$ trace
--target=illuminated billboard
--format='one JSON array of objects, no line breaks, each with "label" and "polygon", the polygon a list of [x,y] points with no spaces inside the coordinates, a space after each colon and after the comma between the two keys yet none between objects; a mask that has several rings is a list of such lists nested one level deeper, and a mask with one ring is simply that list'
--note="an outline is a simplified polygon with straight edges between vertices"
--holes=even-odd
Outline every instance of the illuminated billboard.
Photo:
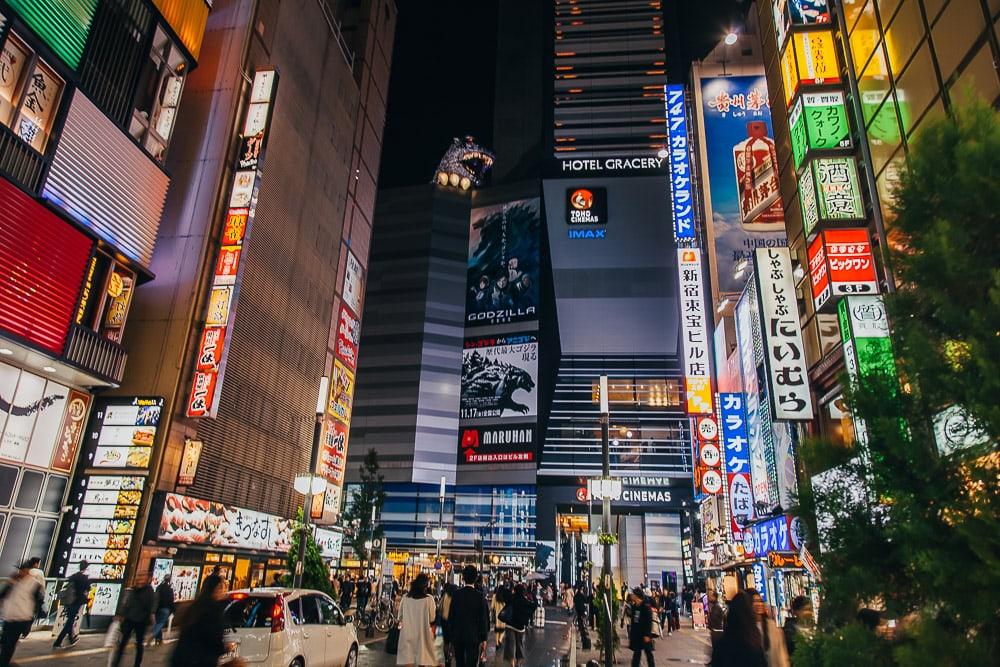
[{"label": "illuminated billboard", "polygon": [[809,151],[839,148],[849,148],[852,144],[850,137],[844,93],[840,89],[827,92],[814,92],[804,93],[794,104],[789,116],[790,136],[796,169],[800,168]]},{"label": "illuminated billboard", "polygon": [[[537,197],[512,201],[499,205],[475,208],[471,212],[466,292],[466,323],[468,327],[537,320],[539,295],[539,267],[540,201]],[[603,189],[574,188],[568,193],[567,222],[572,226],[605,224],[607,216],[607,196]],[[574,218],[570,208],[581,214]]]},{"label": "illuminated billboard", "polygon": [[735,277],[736,267],[742,260],[751,258],[754,248],[783,246],[787,244],[784,232],[784,218],[776,169],[777,159],[772,138],[770,107],[765,77],[761,75],[708,78],[701,79],[698,89],[700,102],[696,106],[704,139],[701,145],[702,182],[705,190],[705,218],[709,240],[714,250],[713,278],[719,293],[740,293],[744,280]]},{"label": "illuminated billboard", "polygon": [[710,355],[708,342],[706,305],[701,256],[701,250],[697,248],[677,248],[680,294],[682,342],[684,367],[686,402],[686,410],[688,414],[712,414],[712,395]]},{"label": "illuminated billboard", "polygon": [[668,142],[667,146],[670,174],[674,236],[676,241],[689,240],[693,241],[696,237],[689,154],[690,150],[688,138],[684,85],[670,84],[665,87],[665,102],[667,122]]},{"label": "illuminated billboard", "polygon": [[822,31],[794,32],[782,51],[780,63],[783,83],[785,104],[789,106],[801,86],[840,83],[838,63],[832,31]]},{"label": "illuminated billboard", "polygon": [[823,307],[832,296],[878,294],[878,284],[871,244],[867,228],[850,229],[832,229],[821,231],[810,244],[808,250],[809,271],[813,299],[817,310]]},{"label": "illuminated billboard", "polygon": [[464,343],[461,382],[460,413],[461,419],[532,417],[537,414],[538,340],[535,334],[515,334],[509,335],[467,338]]}]

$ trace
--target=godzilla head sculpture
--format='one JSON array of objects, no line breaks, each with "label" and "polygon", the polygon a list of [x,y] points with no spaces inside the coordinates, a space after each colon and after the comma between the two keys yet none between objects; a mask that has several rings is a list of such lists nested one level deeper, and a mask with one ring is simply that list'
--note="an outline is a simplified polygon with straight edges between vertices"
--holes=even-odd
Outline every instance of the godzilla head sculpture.
[{"label": "godzilla head sculpture", "polygon": [[438,165],[435,174],[434,182],[442,186],[450,186],[465,190],[482,185],[486,175],[492,167],[495,159],[494,154],[477,145],[472,136],[467,136],[463,139],[455,138]]}]

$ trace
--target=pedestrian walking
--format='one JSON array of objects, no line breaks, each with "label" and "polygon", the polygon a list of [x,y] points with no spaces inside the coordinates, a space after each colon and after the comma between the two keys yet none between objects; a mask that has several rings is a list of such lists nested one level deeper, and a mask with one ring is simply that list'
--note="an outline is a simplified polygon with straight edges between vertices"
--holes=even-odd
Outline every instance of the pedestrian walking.
[{"label": "pedestrian walking", "polygon": [[761,635],[763,648],[768,667],[790,667],[790,661],[783,634],[771,616],[769,609],[759,592],[754,589],[747,589],[751,596],[755,615]]},{"label": "pedestrian walking", "polygon": [[523,664],[525,658],[524,637],[537,605],[529,599],[524,585],[519,583],[514,588],[510,601],[502,612],[503,620],[507,627],[504,638],[503,649],[503,657],[505,661],[509,660],[512,667]]},{"label": "pedestrian walking", "polygon": [[343,581],[340,590],[340,606],[343,612],[346,614],[350,607],[354,592],[355,592],[355,583],[350,577],[346,577]]},{"label": "pedestrian walking", "polygon": [[40,567],[41,562],[41,558],[37,557],[33,557],[28,560],[29,570],[29,574],[37,580],[44,590],[45,583],[45,576],[43,571]]},{"label": "pedestrian walking", "polygon": [[753,595],[746,591],[738,592],[729,602],[724,632],[720,640],[713,647],[711,667],[767,667],[767,661],[764,650],[762,637],[753,608]]},{"label": "pedestrian walking", "polygon": [[503,645],[503,637],[507,627],[499,617],[503,609],[510,601],[510,591],[502,584],[497,586],[492,599],[492,614],[494,622],[496,649],[500,651]]},{"label": "pedestrian walking", "polygon": [[171,614],[173,614],[175,609],[175,595],[171,584],[172,578],[168,573],[155,589],[156,602],[155,621],[152,632],[152,637],[155,644],[163,644],[163,639],[162,632]]},{"label": "pedestrian walking", "polygon": [[574,608],[576,619],[576,625],[581,638],[582,646],[584,650],[589,650],[591,645],[591,641],[588,630],[588,623],[590,615],[590,600],[583,585],[578,582],[574,599]]},{"label": "pedestrian walking", "polygon": [[707,626],[709,630],[712,647],[714,649],[722,637],[725,626],[725,614],[718,600],[718,593],[714,590],[708,591],[709,611],[707,619]]},{"label": "pedestrian walking", "polygon": [[197,598],[181,615],[179,621],[180,633],[171,658],[171,667],[217,667],[222,656],[226,654],[224,615],[224,611],[227,603],[225,582],[219,576],[211,575],[205,579]]},{"label": "pedestrian walking", "polygon": [[629,629],[629,648],[633,653],[631,663],[632,667],[639,667],[641,663],[643,654],[645,654],[647,667],[655,667],[653,652],[653,637],[652,633],[653,611],[641,587],[635,587],[630,595],[631,607],[631,615]]},{"label": "pedestrian walking", "polygon": [[31,573],[30,562],[25,562],[20,565],[9,581],[0,592],[0,617],[4,622],[2,636],[0,636],[0,667],[9,667],[19,639],[28,635],[34,619],[43,616],[44,588]]},{"label": "pedestrian walking", "polygon": [[673,631],[680,631],[680,609],[678,597],[675,591],[670,591],[669,598],[667,602],[667,610],[669,614],[670,632],[671,635]]},{"label": "pedestrian walking", "polygon": [[782,628],[788,653],[790,657],[794,652],[795,645],[800,637],[811,637],[813,630],[813,603],[808,597],[801,595],[793,599],[790,610],[791,614]]},{"label": "pedestrian walking", "polygon": [[570,615],[573,611],[575,594],[573,587],[567,584],[563,591],[563,606],[566,613]]},{"label": "pedestrian walking", "polygon": [[150,628],[154,614],[155,600],[155,593],[149,582],[149,575],[145,572],[138,572],[133,586],[127,590],[117,612],[121,625],[121,635],[111,665],[117,667],[120,663],[130,637],[134,636],[136,651],[134,666],[140,667],[143,657],[146,632]]},{"label": "pedestrian walking", "polygon": [[449,632],[455,658],[455,667],[477,667],[481,659],[485,657],[490,613],[485,597],[474,585],[479,575],[476,566],[468,565],[462,571],[463,586],[453,593],[449,609]]},{"label": "pedestrian walking", "polygon": [[426,574],[421,573],[413,580],[409,591],[402,599],[399,612],[400,626],[399,641],[396,664],[417,667],[434,666],[438,664],[436,653],[432,626],[436,613],[435,599],[428,593],[429,579]]},{"label": "pedestrian walking", "polygon": [[359,578],[355,591],[357,598],[357,612],[361,613],[366,609],[371,595],[372,585],[367,577]]},{"label": "pedestrian walking", "polygon": [[76,620],[81,609],[87,604],[90,587],[90,581],[87,572],[89,565],[88,561],[84,560],[80,562],[78,571],[70,576],[59,593],[58,600],[65,610],[65,622],[53,645],[53,649],[60,649],[64,638],[69,638],[69,646],[74,646],[79,640],[79,635],[74,633]]}]

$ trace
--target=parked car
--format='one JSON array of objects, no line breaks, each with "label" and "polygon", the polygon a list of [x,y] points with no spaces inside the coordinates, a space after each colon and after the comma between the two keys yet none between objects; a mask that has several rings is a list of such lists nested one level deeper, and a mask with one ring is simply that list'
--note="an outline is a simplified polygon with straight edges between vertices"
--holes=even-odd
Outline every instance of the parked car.
[{"label": "parked car", "polygon": [[357,667],[359,646],[352,617],[345,614],[330,597],[320,591],[283,588],[258,588],[232,591],[228,595],[229,601],[225,611],[226,634],[225,641],[231,648],[230,656],[238,656],[254,667]]}]

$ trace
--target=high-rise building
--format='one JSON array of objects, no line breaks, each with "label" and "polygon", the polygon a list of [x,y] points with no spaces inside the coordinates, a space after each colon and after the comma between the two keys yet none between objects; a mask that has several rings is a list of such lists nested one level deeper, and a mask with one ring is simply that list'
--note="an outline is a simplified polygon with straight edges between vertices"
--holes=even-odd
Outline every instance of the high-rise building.
[{"label": "high-rise building", "polygon": [[[87,433],[88,418],[104,410],[97,394],[120,387],[138,356],[130,341],[137,302],[152,297],[158,269],[154,260],[168,186],[177,187],[169,164],[182,149],[178,137],[192,131],[189,113],[194,104],[188,83],[202,58],[202,41],[210,6],[202,0],[12,0],[0,3],[0,325],[0,559],[9,564],[36,555],[52,575],[74,555],[107,564],[94,570],[109,590],[120,586],[129,545],[141,541],[135,525],[140,496],[148,480],[150,434],[155,430],[157,405],[129,405],[133,432],[121,435],[119,449]],[[100,520],[118,518],[116,536],[100,535],[89,541],[55,543],[59,524],[78,520],[79,506],[69,515],[61,511],[80,497],[69,481],[78,463],[111,489],[126,465],[136,470],[119,513],[107,492],[95,501]]]},{"label": "high-rise building", "polygon": [[[292,487],[297,474],[316,473],[328,482],[307,511],[320,523],[330,523],[339,511],[357,356],[357,345],[396,9],[390,1],[281,3],[276,0],[216,0],[207,14],[201,64],[185,80],[185,104],[176,115],[173,143],[165,166],[174,177],[148,271],[157,278],[136,296],[124,342],[133,357],[120,387],[103,398],[90,422],[97,453],[80,463],[72,490],[73,517],[64,522],[60,544],[91,544],[104,519],[119,519],[118,509],[93,506],[96,489],[120,489],[136,502],[129,511],[136,529],[117,543],[114,562],[96,552],[69,550],[57,560],[70,568],[82,557],[116,564],[120,575],[153,565],[157,574],[171,573],[182,598],[193,595],[201,578],[218,564],[231,587],[260,585],[283,573],[294,518],[304,499]],[[339,534],[326,530],[319,534],[325,551],[337,550]],[[316,420],[321,422],[320,450],[311,458]],[[316,405],[321,375],[330,378],[329,391]],[[119,476],[99,473],[106,458]]]}]

